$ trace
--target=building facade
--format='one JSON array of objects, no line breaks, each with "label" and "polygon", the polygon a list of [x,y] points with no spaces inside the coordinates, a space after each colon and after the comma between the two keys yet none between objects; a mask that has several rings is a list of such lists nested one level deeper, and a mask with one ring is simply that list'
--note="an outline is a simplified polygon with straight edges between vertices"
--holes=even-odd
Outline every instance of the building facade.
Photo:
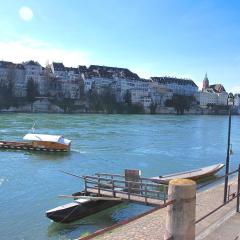
[{"label": "building facade", "polygon": [[157,83],[161,86],[170,89],[173,93],[174,94],[179,95],[190,96],[194,96],[198,90],[198,87],[192,80],[188,79],[183,79],[172,77],[151,77],[152,80]]}]

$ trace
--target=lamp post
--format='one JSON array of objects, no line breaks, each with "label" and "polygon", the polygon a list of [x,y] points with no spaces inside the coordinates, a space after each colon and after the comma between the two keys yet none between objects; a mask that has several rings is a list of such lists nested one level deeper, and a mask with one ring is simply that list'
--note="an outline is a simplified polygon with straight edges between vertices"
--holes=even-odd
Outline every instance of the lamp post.
[{"label": "lamp post", "polygon": [[228,136],[227,149],[227,153],[225,169],[225,175],[228,175],[226,176],[225,177],[224,194],[224,203],[226,203],[227,199],[228,179],[229,167],[230,146],[231,128],[231,113],[232,107],[234,104],[234,97],[232,93],[229,93],[228,95],[227,104],[229,111],[228,131]]}]

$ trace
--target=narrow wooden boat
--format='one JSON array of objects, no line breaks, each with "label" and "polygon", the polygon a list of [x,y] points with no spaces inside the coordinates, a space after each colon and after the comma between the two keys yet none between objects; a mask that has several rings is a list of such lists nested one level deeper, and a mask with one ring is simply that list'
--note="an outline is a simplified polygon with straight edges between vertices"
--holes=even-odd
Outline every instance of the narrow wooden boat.
[{"label": "narrow wooden boat", "polygon": [[70,140],[66,139],[62,136],[58,135],[35,134],[34,133],[32,134],[26,134],[23,138],[24,142],[4,141],[0,141],[0,149],[6,149],[27,150],[46,151],[57,152],[66,152],[70,150],[71,142]]},{"label": "narrow wooden boat", "polygon": [[121,203],[121,201],[109,200],[102,200],[82,199],[77,199],[70,203],[60,206],[57,207],[50,210],[46,211],[46,217],[47,217],[56,222],[67,223],[69,223],[83,218],[89,216],[98,212],[114,206],[120,203]]},{"label": "narrow wooden boat", "polygon": [[171,174],[162,176],[156,177],[151,178],[153,182],[159,183],[168,184],[170,180],[180,178],[195,180],[197,180],[204,179],[204,178],[212,176],[225,166],[223,165],[225,164],[217,164],[213,165],[197,169],[189,171]]}]

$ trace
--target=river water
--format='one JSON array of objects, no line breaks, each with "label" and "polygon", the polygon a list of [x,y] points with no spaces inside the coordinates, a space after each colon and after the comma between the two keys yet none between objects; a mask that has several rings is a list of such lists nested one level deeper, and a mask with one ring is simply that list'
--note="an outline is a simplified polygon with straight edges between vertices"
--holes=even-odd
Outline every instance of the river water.
[{"label": "river water", "polygon": [[[90,115],[32,114],[0,114],[0,139],[9,140],[21,140],[22,136],[30,131],[32,124],[36,121],[36,133],[61,134],[72,140],[72,151],[68,154],[45,153],[17,151],[0,151],[0,239],[15,239],[20,240],[41,239],[75,239],[81,235],[89,233],[145,211],[150,207],[133,204],[123,204],[71,224],[56,224],[45,217],[45,211],[68,202],[69,200],[57,198],[61,194],[69,194],[82,190],[83,184],[79,179],[63,174],[58,170],[63,170],[82,175],[93,174],[97,172],[106,172],[122,174],[125,168],[136,169],[141,169],[143,176],[148,177],[183,171],[214,164],[225,161],[226,153],[228,116],[180,116],[158,115]],[[234,116],[232,120],[232,142],[234,154],[231,158],[231,170],[239,165],[240,145],[240,116]]]}]

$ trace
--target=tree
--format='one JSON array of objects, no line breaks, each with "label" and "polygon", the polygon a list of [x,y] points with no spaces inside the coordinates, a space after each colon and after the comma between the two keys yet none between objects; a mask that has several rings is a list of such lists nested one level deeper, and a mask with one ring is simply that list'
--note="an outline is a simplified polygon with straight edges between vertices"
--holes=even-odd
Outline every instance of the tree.
[{"label": "tree", "polygon": [[155,114],[156,113],[157,105],[157,104],[152,102],[150,106],[149,105],[150,111],[151,114]]},{"label": "tree", "polygon": [[83,78],[80,78],[79,82],[80,100],[84,101],[83,100],[85,99],[85,95],[84,82]]},{"label": "tree", "polygon": [[74,100],[69,98],[63,98],[63,99],[56,101],[56,104],[65,111],[63,112],[66,113],[72,112],[72,111],[74,107]]},{"label": "tree", "polygon": [[174,108],[178,115],[179,114],[184,114],[184,111],[187,110],[188,112],[193,101],[196,99],[191,96],[177,95],[173,95],[173,98],[170,100],[171,99],[167,99],[165,102],[165,106],[168,107],[174,107]]},{"label": "tree", "polygon": [[98,111],[103,110],[102,103],[102,99],[100,95],[98,93],[95,82],[94,81],[90,90],[89,89],[89,93],[88,97],[89,101],[90,109],[94,111]]},{"label": "tree", "polygon": [[185,109],[186,110],[189,111],[191,103],[191,101],[190,97],[182,95],[174,95],[172,99],[172,104],[175,109],[177,113],[178,114],[182,114],[180,115],[184,114]]},{"label": "tree", "polygon": [[30,78],[27,83],[27,100],[32,103],[34,102],[37,96],[39,96],[38,84],[31,78]]},{"label": "tree", "polygon": [[124,98],[125,103],[129,104],[127,105],[130,106],[131,106],[132,103],[131,94],[130,90],[127,90],[125,95]]},{"label": "tree", "polygon": [[101,97],[102,99],[103,106],[104,110],[108,113],[112,113],[116,112],[117,104],[116,96],[115,95],[111,87],[109,86],[105,88]]},{"label": "tree", "polygon": [[131,114],[141,114],[145,113],[144,108],[144,106],[142,104],[138,103],[137,104],[133,104],[129,107],[131,108],[128,108],[128,113]]},{"label": "tree", "polygon": [[8,108],[11,106],[17,106],[17,103],[14,95],[15,79],[16,74],[15,67],[13,64],[10,64],[7,69],[6,75],[6,79],[1,79],[0,82],[0,108]]}]

